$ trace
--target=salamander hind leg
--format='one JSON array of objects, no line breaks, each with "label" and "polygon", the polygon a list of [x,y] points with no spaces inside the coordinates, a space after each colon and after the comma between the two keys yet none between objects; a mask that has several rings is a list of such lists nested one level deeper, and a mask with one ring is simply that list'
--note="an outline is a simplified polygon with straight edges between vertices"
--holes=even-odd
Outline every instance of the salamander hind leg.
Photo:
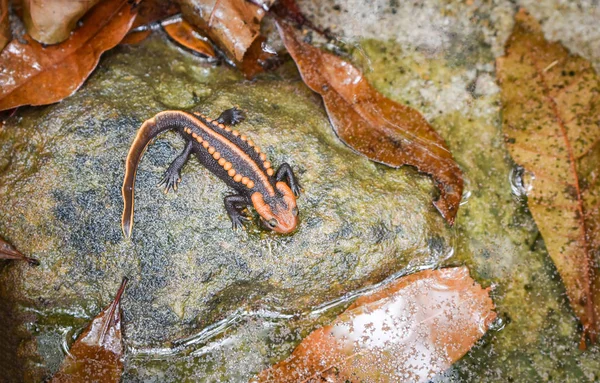
[{"label": "salamander hind leg", "polygon": [[216,122],[228,125],[234,125],[242,122],[245,118],[244,112],[236,107],[225,110],[221,113]]},{"label": "salamander hind leg", "polygon": [[250,219],[243,213],[239,210],[250,204],[247,198],[241,195],[231,195],[224,198],[224,202],[225,208],[232,222],[232,228],[235,230],[243,226],[243,221],[249,221]]},{"label": "salamander hind leg", "polygon": [[169,189],[176,191],[179,183],[181,182],[181,170],[189,158],[193,148],[193,143],[190,141],[188,141],[185,148],[181,154],[171,163],[158,185],[160,186],[165,185],[165,193],[168,193]]},{"label": "salamander hind leg", "polygon": [[292,169],[289,164],[283,163],[278,169],[275,175],[276,181],[285,181],[287,178],[287,183],[290,187],[295,196],[298,197],[301,191],[301,187],[297,179],[294,174]]}]

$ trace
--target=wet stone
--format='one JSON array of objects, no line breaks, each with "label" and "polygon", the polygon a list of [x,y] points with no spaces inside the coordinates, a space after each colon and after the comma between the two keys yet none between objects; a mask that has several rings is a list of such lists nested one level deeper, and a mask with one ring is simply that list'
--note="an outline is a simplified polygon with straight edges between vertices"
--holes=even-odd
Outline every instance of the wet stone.
[{"label": "wet stone", "polygon": [[[0,264],[0,299],[10,313],[10,322],[2,331],[12,331],[10,342],[0,342],[0,354],[20,362],[7,367],[6,376],[15,381],[40,381],[58,368],[63,356],[61,342],[71,342],[79,330],[110,301],[123,276],[131,278],[122,302],[127,352],[125,381],[136,381],[149,372],[165,374],[162,381],[177,381],[189,371],[229,370],[228,375],[244,380],[268,364],[272,331],[283,334],[277,352],[290,347],[297,340],[284,334],[311,328],[315,320],[289,320],[358,289],[370,286],[393,274],[436,265],[451,253],[452,235],[431,202],[435,190],[430,179],[409,168],[393,169],[372,163],[338,142],[319,101],[304,87],[291,65],[253,83],[245,82],[232,70],[221,66],[213,67],[178,49],[159,34],[137,47],[121,47],[104,57],[98,70],[75,95],[49,107],[23,108],[0,128],[0,178],[0,234],[29,256],[39,259],[42,265],[34,269],[21,263]],[[183,170],[178,192],[165,195],[157,185],[169,164],[183,147],[183,141],[174,133],[163,134],[148,148],[137,173],[134,226],[132,240],[124,240],[120,226],[122,207],[121,188],[128,149],[142,121],[167,108],[180,105],[216,118],[221,111],[236,105],[246,111],[247,120],[238,127],[265,151],[274,168],[287,161],[301,181],[299,230],[285,237],[261,228],[255,212],[245,230],[233,231],[222,200],[233,191],[192,158]],[[250,364],[231,369],[231,362],[217,356],[188,358],[181,349],[160,361],[142,356],[169,350],[177,339],[198,337],[205,328],[228,318],[247,318],[236,322],[238,342],[229,353],[253,359]],[[267,312],[278,321],[276,325],[263,327],[239,312]],[[169,71],[174,64],[190,70]],[[263,350],[257,354],[247,345]]]}]

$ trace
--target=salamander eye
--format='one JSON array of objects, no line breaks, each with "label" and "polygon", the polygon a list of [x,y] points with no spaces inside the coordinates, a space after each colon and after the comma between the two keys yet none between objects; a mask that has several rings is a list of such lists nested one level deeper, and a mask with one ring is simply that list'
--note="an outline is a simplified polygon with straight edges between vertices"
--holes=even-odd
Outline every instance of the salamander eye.
[{"label": "salamander eye", "polygon": [[296,207],[295,206],[292,210],[292,214],[295,216],[299,215],[298,214],[298,208]]},{"label": "salamander eye", "polygon": [[269,220],[268,219],[267,223],[270,228],[274,228],[278,225],[278,221],[275,219],[273,218]]}]

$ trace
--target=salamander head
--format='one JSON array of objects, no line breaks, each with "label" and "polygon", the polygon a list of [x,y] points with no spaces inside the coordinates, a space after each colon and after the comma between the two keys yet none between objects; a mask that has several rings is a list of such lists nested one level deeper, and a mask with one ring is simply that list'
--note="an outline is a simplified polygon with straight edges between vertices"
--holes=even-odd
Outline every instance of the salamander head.
[{"label": "salamander head", "polygon": [[267,201],[264,200],[263,195],[257,192],[251,196],[253,204],[265,226],[276,232],[284,234],[291,233],[296,229],[298,222],[298,209],[296,203],[296,199],[290,187],[285,183],[280,181],[276,183],[276,192],[275,196],[267,198]]}]

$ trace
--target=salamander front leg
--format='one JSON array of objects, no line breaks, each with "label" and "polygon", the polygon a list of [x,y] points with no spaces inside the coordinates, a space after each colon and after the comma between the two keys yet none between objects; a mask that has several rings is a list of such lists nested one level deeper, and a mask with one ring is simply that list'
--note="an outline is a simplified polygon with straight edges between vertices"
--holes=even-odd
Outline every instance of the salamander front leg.
[{"label": "salamander front leg", "polygon": [[289,164],[283,163],[278,169],[275,175],[275,177],[278,182],[287,179],[287,183],[290,187],[295,196],[298,197],[300,193],[301,187],[291,168]]},{"label": "salamander front leg", "polygon": [[193,144],[192,141],[188,140],[185,147],[183,151],[170,165],[158,185],[165,185],[165,193],[168,193],[169,189],[177,190],[177,186],[181,181],[181,170],[189,158],[193,148]]},{"label": "salamander front leg", "polygon": [[249,221],[248,217],[239,210],[243,209],[243,208],[251,203],[247,198],[241,195],[231,195],[224,198],[224,202],[225,208],[232,222],[232,228],[236,231],[239,227],[243,227],[243,221]]},{"label": "salamander front leg", "polygon": [[234,125],[243,121],[245,118],[243,111],[235,107],[226,110],[222,112],[216,121],[223,124],[228,125]]}]

